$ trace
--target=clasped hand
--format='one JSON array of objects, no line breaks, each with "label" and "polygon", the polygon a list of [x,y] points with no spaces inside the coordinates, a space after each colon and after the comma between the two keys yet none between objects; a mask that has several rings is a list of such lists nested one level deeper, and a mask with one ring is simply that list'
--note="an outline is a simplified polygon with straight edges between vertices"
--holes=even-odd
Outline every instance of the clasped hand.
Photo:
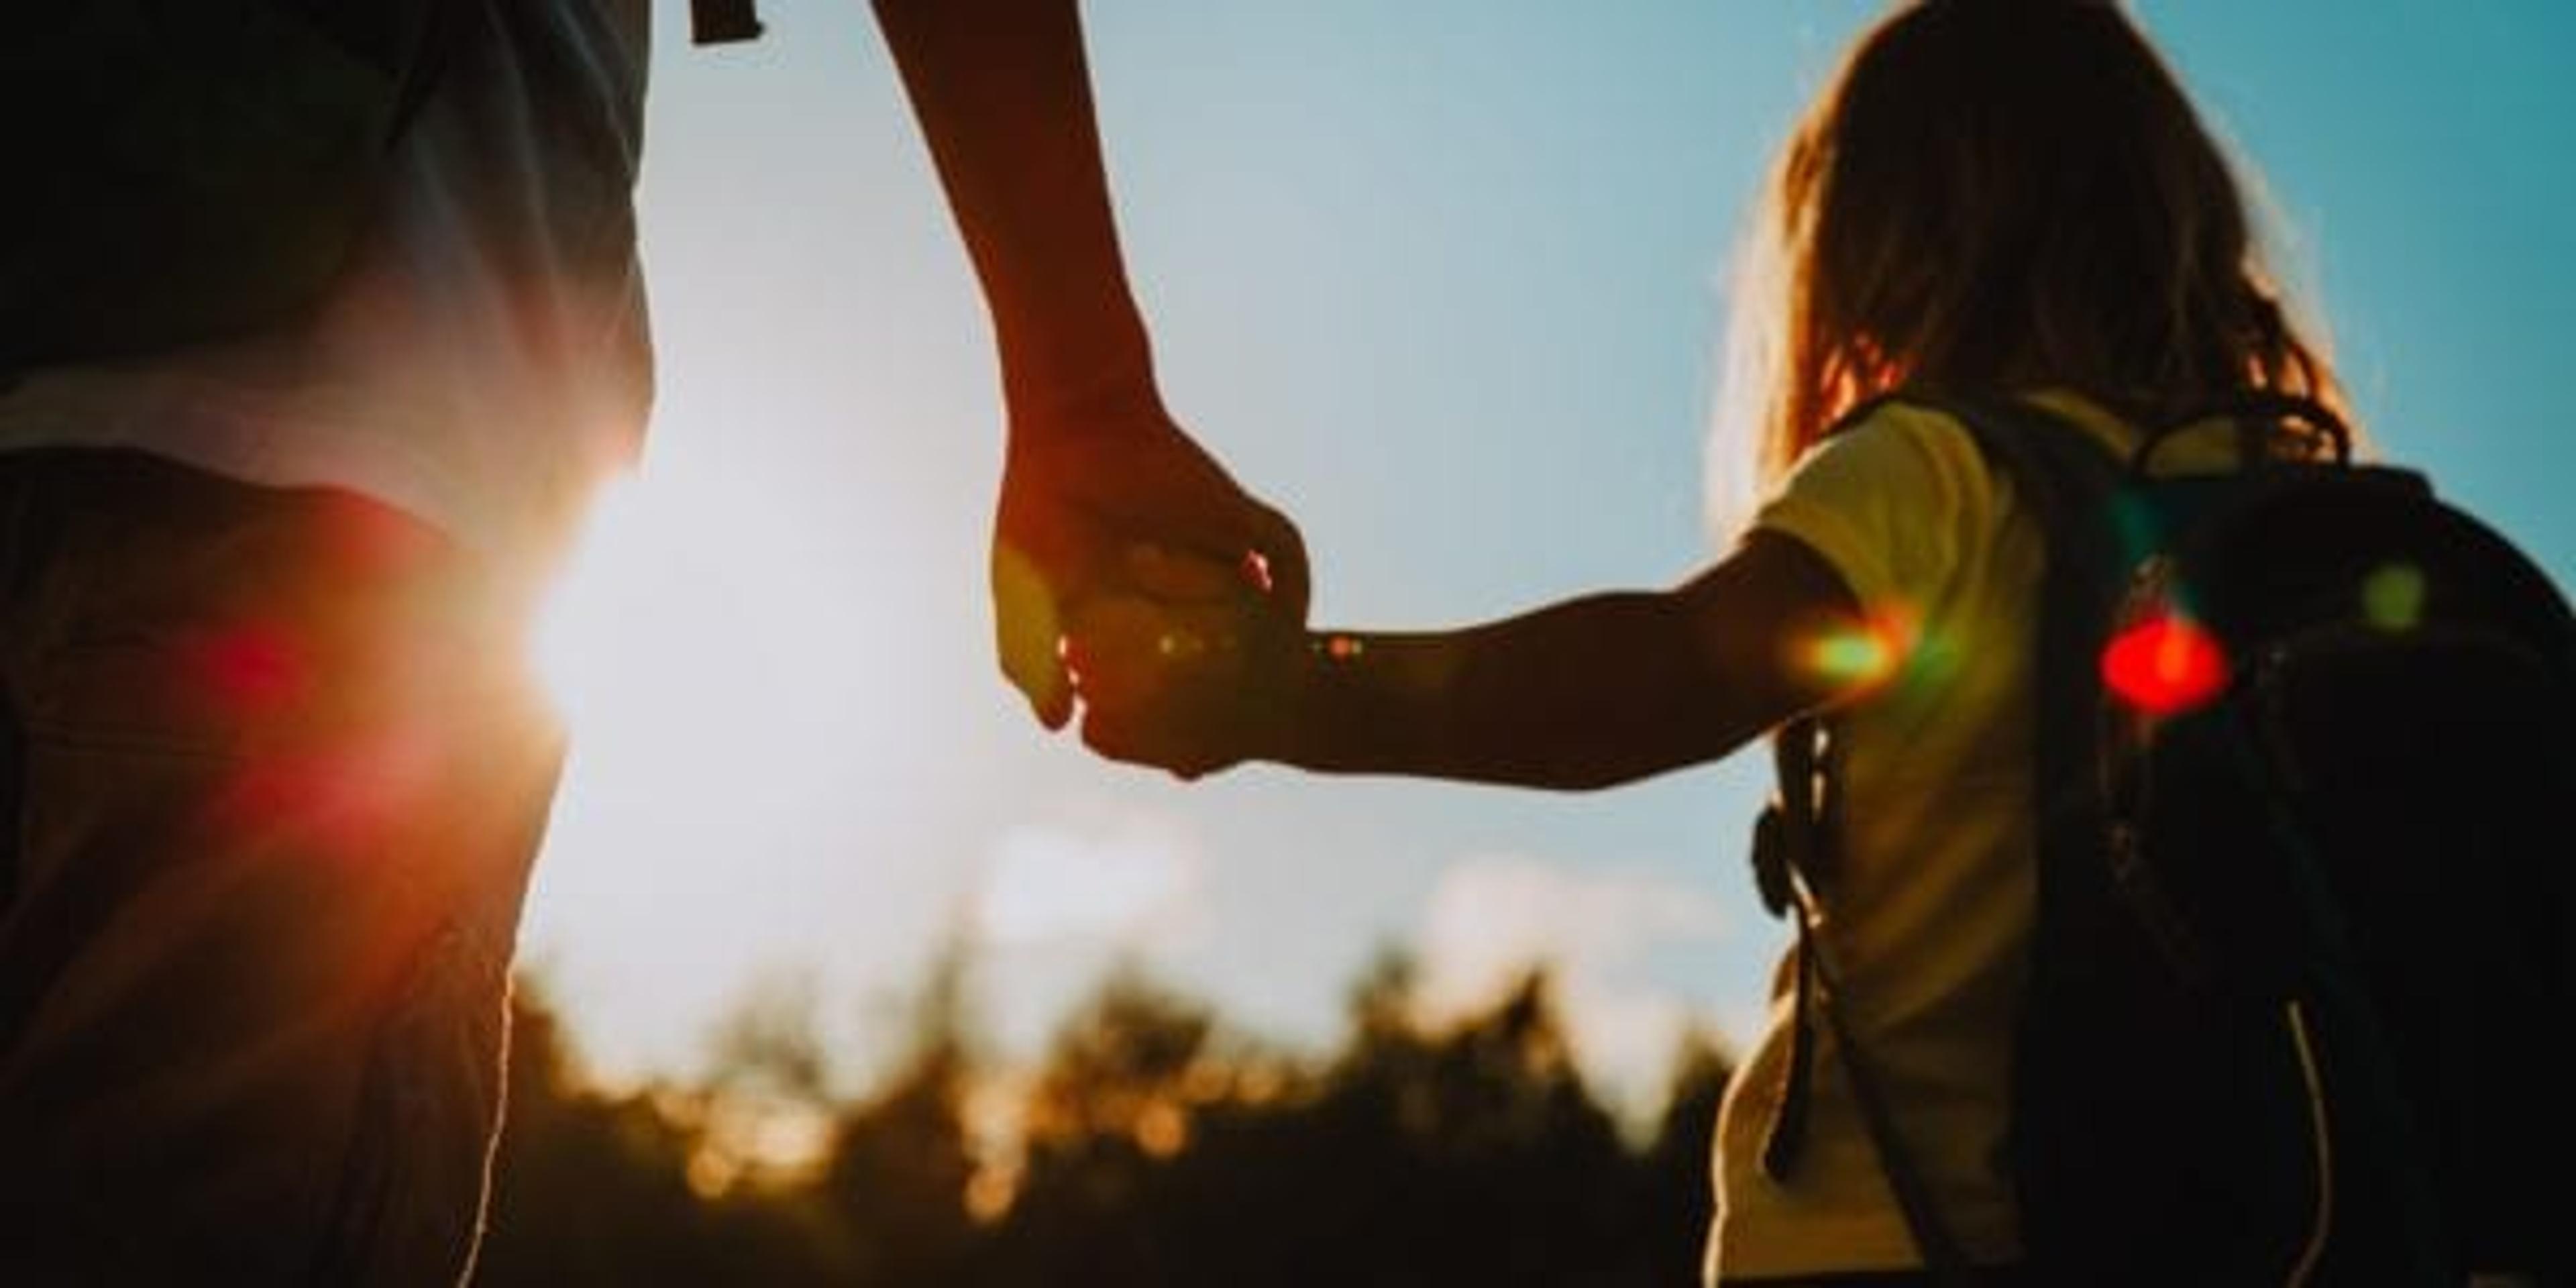
[{"label": "clasped hand", "polygon": [[1249,759],[1282,753],[1304,674],[1305,632],[1268,593],[1216,564],[1157,546],[1139,545],[1126,555],[1128,592],[1099,596],[1075,605],[1064,640],[1064,658],[1082,709],[1081,737],[1090,749],[1114,759],[1160,767],[1188,779]]},{"label": "clasped hand", "polygon": [[1283,683],[1302,647],[1308,580],[1304,547],[1293,523],[1243,490],[1148,394],[1044,413],[1015,408],[993,545],[992,574],[998,651],[1003,668],[1043,726],[1061,728],[1081,704],[1083,741],[1104,755],[1195,776],[1263,752],[1284,708]]}]

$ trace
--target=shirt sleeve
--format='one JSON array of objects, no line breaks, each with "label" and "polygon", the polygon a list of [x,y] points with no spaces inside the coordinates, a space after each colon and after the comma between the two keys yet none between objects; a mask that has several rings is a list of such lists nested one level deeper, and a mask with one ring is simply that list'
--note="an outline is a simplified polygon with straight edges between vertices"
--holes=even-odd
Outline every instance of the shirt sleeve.
[{"label": "shirt sleeve", "polygon": [[1981,539],[1995,517],[1994,477],[1965,428],[1948,415],[1910,404],[1892,403],[1811,448],[1755,516],[1754,528],[1784,534],[1809,547],[1834,568],[1866,615],[1918,622],[1947,595],[1971,541]]}]

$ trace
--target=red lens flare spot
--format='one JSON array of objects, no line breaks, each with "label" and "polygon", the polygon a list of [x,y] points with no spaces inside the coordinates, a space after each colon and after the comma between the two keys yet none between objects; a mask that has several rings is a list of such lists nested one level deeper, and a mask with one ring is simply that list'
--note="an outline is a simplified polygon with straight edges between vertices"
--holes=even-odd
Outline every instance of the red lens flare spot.
[{"label": "red lens flare spot", "polygon": [[2170,716],[2204,706],[2226,688],[2230,675],[2224,651],[2209,633],[2185,618],[2168,614],[2152,617],[2121,632],[2106,646],[2101,659],[2101,675],[2106,686],[2126,704],[2151,717]]},{"label": "red lens flare spot", "polygon": [[272,710],[294,700],[306,686],[307,668],[303,651],[294,636],[281,629],[253,624],[213,634],[198,641],[195,656],[196,680],[208,698],[237,713]]},{"label": "red lens flare spot", "polygon": [[408,819],[417,819],[437,784],[436,744],[420,735],[398,733],[335,746],[325,751],[257,756],[237,768],[223,790],[214,797],[205,820],[208,830],[228,844],[253,843],[339,862],[358,862],[389,851]]}]

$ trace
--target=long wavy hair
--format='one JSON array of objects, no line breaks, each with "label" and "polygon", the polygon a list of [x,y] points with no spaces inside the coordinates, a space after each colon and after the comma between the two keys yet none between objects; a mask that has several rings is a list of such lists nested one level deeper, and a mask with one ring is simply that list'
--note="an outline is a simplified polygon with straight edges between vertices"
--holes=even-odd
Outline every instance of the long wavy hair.
[{"label": "long wavy hair", "polygon": [[1739,259],[1718,453],[1754,467],[1743,483],[1769,484],[1862,400],[1901,388],[1991,394],[2054,388],[2078,393],[2141,426],[2169,424],[2253,392],[2297,394],[2345,410],[2328,356],[2295,325],[2260,254],[2237,177],[2168,66],[2118,6],[2105,0],[1918,0],[1899,9],[1859,42],[1788,141]]}]

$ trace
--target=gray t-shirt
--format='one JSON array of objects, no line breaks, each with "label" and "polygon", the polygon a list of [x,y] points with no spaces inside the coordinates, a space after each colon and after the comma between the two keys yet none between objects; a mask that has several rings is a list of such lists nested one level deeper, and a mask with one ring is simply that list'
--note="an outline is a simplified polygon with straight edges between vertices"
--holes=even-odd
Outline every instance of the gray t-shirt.
[{"label": "gray t-shirt", "polygon": [[651,356],[631,201],[641,145],[650,27],[649,0],[513,0],[481,6],[395,153],[383,214],[361,242],[345,280],[310,320],[286,331],[122,363],[36,372],[0,398],[0,448],[133,447],[256,484],[342,486],[418,515],[495,560],[531,572],[557,554],[597,482],[634,459],[651,398]]}]

